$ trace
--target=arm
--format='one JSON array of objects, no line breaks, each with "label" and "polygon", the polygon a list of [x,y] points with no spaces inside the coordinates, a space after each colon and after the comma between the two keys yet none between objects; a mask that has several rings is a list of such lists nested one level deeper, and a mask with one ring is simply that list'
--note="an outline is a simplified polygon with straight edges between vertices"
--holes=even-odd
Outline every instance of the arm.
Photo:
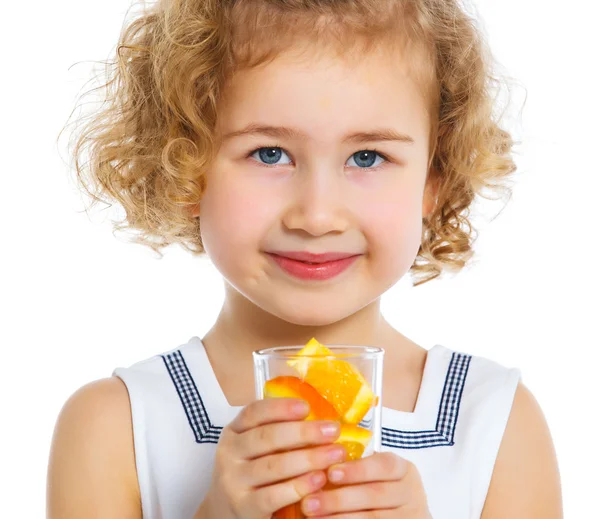
[{"label": "arm", "polygon": [[129,397],[125,386],[120,379],[114,377],[96,381],[82,387],[71,396],[61,410],[54,431],[48,468],[47,491],[47,519],[79,519],[84,517],[88,519],[141,519],[142,515],[135,463]]},{"label": "arm", "polygon": [[559,472],[554,448],[550,433],[542,411],[534,397],[528,389],[520,383],[517,390],[505,433],[499,450],[481,519],[563,519],[562,503]]}]

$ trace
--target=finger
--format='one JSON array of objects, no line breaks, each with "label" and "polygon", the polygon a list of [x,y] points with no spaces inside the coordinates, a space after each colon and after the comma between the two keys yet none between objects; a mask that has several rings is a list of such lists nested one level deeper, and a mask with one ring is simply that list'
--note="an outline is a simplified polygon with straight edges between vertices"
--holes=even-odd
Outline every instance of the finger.
[{"label": "finger", "polygon": [[327,480],[325,473],[321,471],[315,471],[291,480],[257,489],[249,495],[249,499],[248,508],[257,511],[259,516],[270,516],[277,511],[287,506],[298,502],[304,497],[321,489]]},{"label": "finger", "polygon": [[397,508],[404,504],[406,499],[397,481],[381,481],[358,485],[344,486],[332,490],[322,491],[304,498],[301,505],[303,513],[308,517],[347,512],[372,510],[375,505],[379,509],[390,509]]},{"label": "finger", "polygon": [[372,509],[355,512],[350,512],[332,515],[320,516],[314,519],[398,519],[399,515],[398,508],[392,509]]},{"label": "finger", "polygon": [[346,455],[346,449],[338,444],[297,450],[265,456],[245,463],[241,469],[241,477],[243,485],[247,487],[255,487],[270,484],[298,476],[305,473],[316,470],[324,470],[332,464],[342,461]]},{"label": "finger", "polygon": [[236,451],[241,459],[253,459],[280,451],[296,449],[304,447],[331,443],[339,437],[340,431],[340,423],[325,421],[297,421],[293,422],[287,422],[268,424],[253,428],[238,435],[236,442]]},{"label": "finger", "polygon": [[274,398],[270,399],[258,400],[248,405],[241,410],[233,421],[227,426],[234,432],[241,433],[264,424],[284,421],[304,419],[308,414],[310,410],[308,403],[300,399],[282,398]]},{"label": "finger", "polygon": [[405,477],[409,470],[410,466],[410,462],[391,452],[377,453],[358,460],[350,461],[344,464],[331,466],[328,471],[328,479],[337,484],[352,484],[379,481],[390,481],[399,480]]}]

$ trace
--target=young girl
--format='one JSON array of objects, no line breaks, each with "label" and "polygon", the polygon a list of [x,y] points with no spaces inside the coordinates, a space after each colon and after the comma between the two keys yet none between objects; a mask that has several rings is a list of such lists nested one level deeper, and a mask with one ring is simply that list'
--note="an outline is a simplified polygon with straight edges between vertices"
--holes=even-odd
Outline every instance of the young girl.
[{"label": "young girl", "polygon": [[[557,463],[547,425],[533,395],[520,383],[520,371],[438,345],[427,351],[390,326],[380,312],[380,296],[410,271],[416,286],[435,278],[445,269],[460,270],[472,255],[473,233],[468,217],[472,202],[487,189],[507,189],[503,182],[516,169],[510,155],[513,141],[494,118],[492,60],[479,30],[455,0],[160,0],[132,22],[122,34],[114,74],[107,84],[107,103],[80,134],[74,154],[90,153],[88,173],[75,161],[82,184],[97,199],[117,200],[127,212],[122,226],[138,231],[136,240],[157,250],[176,242],[196,254],[207,253],[226,280],[226,303],[209,333],[82,387],[68,400],[58,418],[49,465],[48,518],[264,519],[288,504],[300,502],[306,516],[345,518],[434,519],[550,519],[562,517]],[[335,423],[302,420],[308,413],[302,400],[276,399],[254,402],[252,351],[269,346],[303,344],[314,335],[325,344],[369,344],[384,347],[383,452],[355,461],[344,461],[345,451],[333,443],[340,432]],[[329,480],[341,486],[324,490]]]}]

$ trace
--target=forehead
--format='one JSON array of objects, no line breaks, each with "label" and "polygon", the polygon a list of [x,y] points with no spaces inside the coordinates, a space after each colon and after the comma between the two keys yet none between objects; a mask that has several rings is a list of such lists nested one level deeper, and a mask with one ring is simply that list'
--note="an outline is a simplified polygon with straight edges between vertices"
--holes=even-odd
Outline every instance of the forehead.
[{"label": "forehead", "polygon": [[426,139],[429,132],[429,112],[424,91],[405,60],[396,54],[379,50],[368,54],[341,59],[335,55],[286,52],[270,62],[251,68],[240,70],[231,76],[224,89],[219,105],[217,123],[217,133],[222,134],[232,132],[253,123],[295,127],[301,129],[307,138],[324,144],[338,142],[341,136],[349,131],[375,127],[389,127],[410,135],[416,140]]}]

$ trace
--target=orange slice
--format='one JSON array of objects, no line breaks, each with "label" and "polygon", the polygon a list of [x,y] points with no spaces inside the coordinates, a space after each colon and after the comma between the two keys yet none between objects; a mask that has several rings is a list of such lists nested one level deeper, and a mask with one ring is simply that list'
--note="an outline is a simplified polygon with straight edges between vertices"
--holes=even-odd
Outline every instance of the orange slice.
[{"label": "orange slice", "polygon": [[342,424],[340,437],[334,442],[344,446],[348,453],[347,460],[355,460],[361,458],[373,434],[367,429],[351,424]]},{"label": "orange slice", "polygon": [[326,347],[313,338],[307,344],[298,354],[298,356],[309,355],[306,359],[298,358],[288,361],[288,365],[295,369],[303,380],[315,388],[325,400],[332,404],[341,417],[343,422],[351,424],[358,424],[375,402],[375,395],[367,382],[357,368],[347,361],[331,359],[319,359],[318,356],[330,356],[334,354]]},{"label": "orange slice", "polygon": [[330,420],[339,421],[340,417],[333,406],[318,393],[316,389],[306,382],[297,377],[291,376],[279,376],[267,381],[264,388],[264,395],[268,398],[278,397],[295,398],[299,398],[305,400],[310,405],[310,413],[305,420]]}]

